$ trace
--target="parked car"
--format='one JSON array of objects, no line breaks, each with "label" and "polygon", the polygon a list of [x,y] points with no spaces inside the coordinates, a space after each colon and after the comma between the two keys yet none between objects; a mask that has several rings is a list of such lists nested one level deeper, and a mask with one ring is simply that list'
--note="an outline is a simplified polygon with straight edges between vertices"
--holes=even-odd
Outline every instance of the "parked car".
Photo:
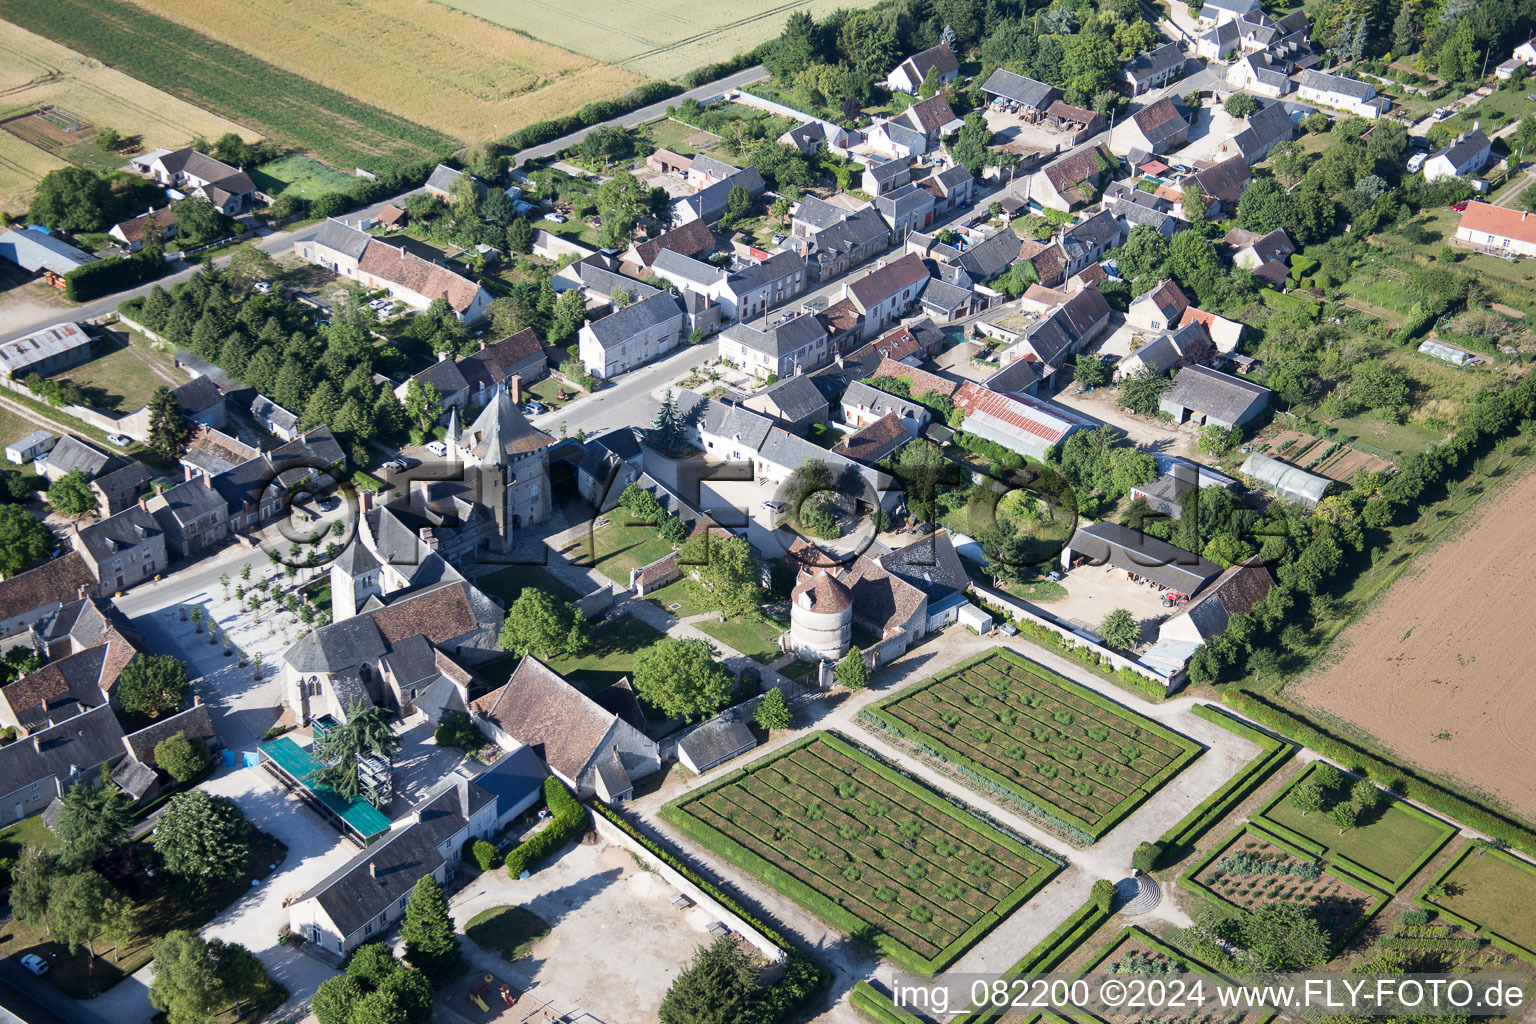
[{"label": "parked car", "polygon": [[1458,212],[1462,212],[1466,210],[1468,206],[1468,201],[1460,201],[1452,206],[1452,210]]},{"label": "parked car", "polygon": [[260,282],[256,282],[253,286],[253,290],[260,294],[269,294],[273,288],[269,282],[262,281]]},{"label": "parked car", "polygon": [[440,458],[446,457],[448,453],[447,447],[445,443],[440,441],[434,441],[428,443],[425,447],[429,453]]},{"label": "parked car", "polygon": [[129,447],[134,441],[127,436],[119,433],[114,433],[107,436],[108,443],[118,447]]},{"label": "parked car", "polygon": [[546,215],[546,219],[556,223],[566,223],[566,218],[561,215],[552,213]]},{"label": "parked car", "polygon": [[18,959],[21,966],[35,975],[40,977],[48,972],[49,964],[40,957],[34,954],[26,954]]},{"label": "parked car", "polygon": [[404,471],[407,467],[405,461],[401,459],[395,459],[384,462],[381,468],[387,471],[396,473]]},{"label": "parked car", "polygon": [[1047,579],[1058,582],[1064,579],[1064,574],[1056,569],[1047,574]]},{"label": "parked car", "polygon": [[1421,152],[1413,155],[1407,162],[1407,170],[1411,173],[1419,171],[1428,159],[1428,153]]},{"label": "parked car", "polygon": [[765,501],[761,504],[772,512],[782,512],[785,508],[785,504],[777,501]]}]

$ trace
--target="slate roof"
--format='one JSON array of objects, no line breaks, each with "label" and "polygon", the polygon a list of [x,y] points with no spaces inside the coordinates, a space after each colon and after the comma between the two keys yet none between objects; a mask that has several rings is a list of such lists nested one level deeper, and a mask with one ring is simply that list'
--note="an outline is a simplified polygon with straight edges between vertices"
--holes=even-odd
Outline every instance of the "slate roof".
[{"label": "slate roof", "polygon": [[707,174],[718,179],[727,179],[736,173],[739,169],[733,165],[724,162],[705,154],[699,154],[693,157],[689,168],[690,173]]},{"label": "slate roof", "polygon": [[531,654],[524,657],[505,685],[471,702],[471,710],[509,736],[533,747],[546,763],[566,778],[576,781],[600,749],[618,717],[604,709]]},{"label": "slate roof", "polygon": [[149,725],[127,736],[126,742],[134,758],[147,765],[155,766],[154,748],[160,742],[179,732],[185,733],[187,737],[210,741],[217,737],[207,705],[199,703],[192,707],[172,715],[155,720]]},{"label": "slate roof", "polygon": [[110,517],[81,530],[74,538],[77,545],[83,545],[98,564],[121,553],[160,535],[162,531],[152,515],[136,504]]},{"label": "slate roof", "polygon": [[878,182],[885,182],[893,180],[909,169],[907,164],[900,160],[890,160],[881,162],[872,162],[866,165],[866,171]]},{"label": "slate roof", "polygon": [[1303,75],[1301,86],[1348,97],[1361,102],[1371,99],[1376,95],[1376,90],[1367,83],[1314,70],[1307,70]]},{"label": "slate roof", "polygon": [[1491,145],[1487,136],[1477,128],[1464,134],[1434,156],[1447,158],[1453,166],[1458,167],[1487,150]]},{"label": "slate roof", "polygon": [[1190,305],[1188,298],[1173,280],[1164,280],[1144,294],[1136,298],[1132,304],[1150,299],[1163,317],[1165,325],[1174,323]]},{"label": "slate roof", "polygon": [[727,276],[723,269],[671,250],[662,250],[657,255],[652,265],[654,270],[676,276],[702,287],[708,287]]},{"label": "slate roof", "polygon": [[920,298],[925,308],[941,313],[947,318],[951,317],[958,311],[968,306],[975,299],[975,293],[969,289],[935,278],[925,285]]},{"label": "slate roof", "polygon": [[702,771],[707,769],[754,748],[757,742],[750,729],[740,721],[717,718],[699,726],[678,742],[679,752],[687,755],[690,761]]},{"label": "slate roof", "polygon": [[805,417],[821,415],[826,412],[827,402],[807,375],[793,375],[761,393],[761,397],[768,398],[779,408],[783,417],[790,421],[797,421]]},{"label": "slate roof", "polygon": [[850,211],[814,196],[806,195],[800,199],[793,215],[793,220],[805,223],[818,230],[824,230],[840,222],[849,215]]},{"label": "slate roof", "polygon": [[1185,58],[1183,52],[1176,43],[1168,42],[1150,51],[1143,51],[1125,65],[1125,72],[1136,80],[1141,81],[1154,77],[1184,63]]},{"label": "slate roof", "polygon": [[955,550],[948,531],[939,530],[906,546],[879,557],[878,562],[884,568],[925,593],[931,602],[942,599],[952,593],[964,593],[971,582]]},{"label": "slate roof", "polygon": [[9,794],[54,775],[65,785],[72,781],[93,780],[96,767],[102,763],[125,754],[123,743],[124,734],[109,704],[103,704],[50,727],[38,730],[25,739],[0,747],[0,794]]},{"label": "slate roof", "polygon": [[910,253],[887,263],[845,286],[848,294],[865,310],[911,286],[917,284],[930,276],[928,271],[917,254]]},{"label": "slate roof", "polygon": [[1208,639],[1223,633],[1232,616],[1247,614],[1263,599],[1274,585],[1274,579],[1256,557],[1250,561],[1231,566],[1194,601],[1179,611],[1178,616],[1187,617],[1203,638]]},{"label": "slate roof", "polygon": [[1018,237],[1009,229],[1005,228],[964,250],[956,262],[974,281],[984,282],[1006,271],[1019,257]]},{"label": "slate roof", "polygon": [[982,88],[984,93],[1004,97],[1028,108],[1042,109],[1059,94],[1058,90],[1046,84],[1015,73],[1004,68],[997,68],[984,83]]},{"label": "slate roof", "polygon": [[180,385],[171,392],[184,415],[190,418],[222,403],[224,398],[222,390],[208,377],[195,377]]},{"label": "slate roof", "polygon": [[[451,194],[456,181],[466,172],[449,167],[439,162],[425,183],[425,187]],[[487,191],[487,187],[476,179],[472,179],[475,183],[477,193],[484,195]]]},{"label": "slate roof", "polygon": [[605,348],[620,344],[671,319],[683,317],[677,298],[670,292],[657,292],[649,297],[631,304],[587,325],[598,342]]},{"label": "slate roof", "polygon": [[505,454],[522,454],[554,445],[554,439],[533,426],[512,400],[510,391],[499,385],[494,396],[463,434],[460,445],[478,457],[488,458],[493,451]]},{"label": "slate roof", "polygon": [[1191,552],[1186,551],[1159,539],[1110,521],[1101,521],[1077,530],[1068,545],[1075,557],[1082,556],[1097,564],[1109,564],[1179,592],[1192,595],[1222,572],[1221,567]]},{"label": "slate roof", "polygon": [[122,506],[146,490],[146,486],[153,479],[153,475],[145,464],[129,458],[124,465],[101,474],[94,479],[93,484],[107,499],[109,506]]},{"label": "slate roof", "polygon": [[1091,258],[1120,241],[1121,230],[1114,216],[1110,211],[1102,210],[1091,217],[1075,225],[1062,234],[1060,245],[1073,262]]},{"label": "slate roof", "polygon": [[1175,378],[1173,386],[1162,396],[1163,401],[1204,414],[1208,417],[1227,422],[1236,422],[1252,404],[1265,398],[1270,390],[1251,381],[1244,380],[1200,365],[1182,368]]},{"label": "slate roof", "polygon": [[474,777],[474,784],[496,799],[498,806],[498,817],[507,814],[533,794],[542,791],[543,781],[549,774],[545,766],[531,746],[523,745],[501,757],[486,771]]},{"label": "slate roof", "polygon": [[774,254],[763,260],[749,264],[727,276],[726,283],[729,290],[739,295],[764,287],[804,270],[806,265],[804,257],[792,251],[783,251]]},{"label": "slate roof", "polygon": [[353,259],[360,259],[372,238],[368,234],[341,221],[333,218],[328,218],[319,228],[314,238],[315,244],[343,253]]},{"label": "slate roof", "polygon": [[903,418],[920,419],[930,413],[919,403],[890,394],[859,381],[849,384],[842,398],[843,405],[867,408],[873,413],[883,416],[888,413],[895,413]]},{"label": "slate roof", "polygon": [[52,450],[46,454],[46,463],[49,469],[56,473],[61,474],[77,469],[81,471],[89,478],[93,478],[104,470],[115,458],[99,451],[70,434],[62,434]]},{"label": "slate roof", "polygon": [[691,257],[710,250],[716,245],[715,237],[706,224],[700,221],[691,222],[635,245],[636,255],[644,266],[652,266],[661,251],[666,250]]},{"label": "slate roof", "polygon": [[760,449],[773,426],[771,419],[734,404],[714,403],[706,412],[707,419],[701,426],[706,432],[731,440],[737,440],[754,451]]},{"label": "slate roof", "polygon": [[288,432],[296,430],[298,426],[298,417],[262,394],[257,394],[252,400],[250,407],[251,414],[260,422],[269,421]]},{"label": "slate roof", "polygon": [[920,83],[927,75],[930,70],[937,70],[940,75],[958,71],[959,65],[957,58],[946,43],[941,43],[908,57],[899,67],[907,67],[914,83]]}]

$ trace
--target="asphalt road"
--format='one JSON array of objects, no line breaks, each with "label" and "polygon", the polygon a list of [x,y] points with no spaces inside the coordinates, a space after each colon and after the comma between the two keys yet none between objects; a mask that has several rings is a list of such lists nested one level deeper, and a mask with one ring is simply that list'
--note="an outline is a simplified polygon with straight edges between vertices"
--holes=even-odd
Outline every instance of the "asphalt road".
[{"label": "asphalt road", "polygon": [[578,400],[559,410],[531,418],[533,425],[550,434],[557,435],[563,423],[568,435],[575,435],[579,429],[591,435],[622,426],[649,427],[660,404],[659,393],[666,385],[684,375],[689,368],[717,357],[719,344],[713,340],[697,346],[686,346],[669,356],[623,375],[611,386]]}]

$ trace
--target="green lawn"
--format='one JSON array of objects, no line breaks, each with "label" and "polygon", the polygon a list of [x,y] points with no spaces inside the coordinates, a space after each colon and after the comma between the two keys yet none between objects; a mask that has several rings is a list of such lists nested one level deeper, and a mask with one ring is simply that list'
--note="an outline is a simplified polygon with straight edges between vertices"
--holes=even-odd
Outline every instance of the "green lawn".
[{"label": "green lawn", "polygon": [[711,637],[762,664],[770,663],[782,654],[775,642],[785,629],[760,617],[739,616],[728,621],[710,620],[695,623],[696,627]]},{"label": "green lawn", "polygon": [[549,663],[550,667],[575,686],[588,693],[595,692],[633,674],[634,659],[638,652],[662,639],[664,634],[636,618],[627,616],[591,632],[588,649],[579,656],[553,659]]},{"label": "green lawn", "polygon": [[645,599],[678,618],[686,618],[715,610],[698,601],[692,592],[692,585],[688,579],[684,578],[673,582],[662,588],[649,592]]},{"label": "green lawn", "polygon": [[483,911],[471,918],[465,927],[465,934],[482,947],[498,951],[505,960],[513,961],[530,951],[537,942],[549,933],[549,925],[534,913],[518,906],[500,906]]},{"label": "green lawn", "polygon": [[[568,386],[549,377],[524,389],[527,395],[531,396],[551,409],[558,409],[581,393]],[[568,396],[563,400],[558,397],[558,392],[563,390]]]},{"label": "green lawn", "polygon": [[1342,833],[1328,818],[1324,810],[1303,815],[1285,795],[1259,814],[1257,820],[1262,825],[1267,819],[1321,845],[1329,854],[1344,857],[1387,879],[1407,881],[1403,876],[1451,838],[1456,830],[1450,825],[1423,817],[1395,802],[1387,803],[1387,794],[1381,794],[1382,802],[1361,818],[1361,824]]},{"label": "green lawn", "polygon": [[93,349],[95,356],[88,362],[53,375],[53,379],[73,383],[86,390],[88,406],[121,414],[129,413],[146,405],[156,388],[163,385],[174,387],[187,380],[175,367],[172,356],[155,350],[142,336],[120,329],[108,329],[103,338]]},{"label": "green lawn", "polygon": [[1536,950],[1536,914],[1531,913],[1536,904],[1536,868],[1505,854],[1490,850],[1473,850],[1463,856],[1445,878],[1447,896],[1434,902],[1448,911],[1511,940],[1529,950]]},{"label": "green lawn", "polygon": [[672,551],[674,546],[659,537],[654,527],[645,524],[623,525],[630,516],[620,508],[609,514],[614,519],[610,524],[576,540],[562,551],[575,565],[592,567],[623,587],[628,587],[630,570],[648,565]]},{"label": "green lawn", "polygon": [[1442,440],[1444,435],[1423,425],[1410,422],[1395,424],[1369,412],[1346,418],[1319,421],[1338,430],[1343,437],[1361,441],[1377,448],[1403,455],[1419,451]]},{"label": "green lawn", "polygon": [[310,200],[327,193],[349,191],[357,179],[302,155],[292,154],[262,165],[251,172],[252,179],[260,190],[274,197],[283,194],[294,194]]},{"label": "green lawn", "polygon": [[10,882],[9,866],[15,864],[28,846],[37,846],[49,849],[57,849],[60,845],[58,839],[45,825],[40,815],[32,815],[0,831],[0,864],[7,866],[0,881],[8,886]]},{"label": "green lawn", "polygon": [[513,565],[496,571],[476,580],[476,586],[494,599],[505,608],[510,607],[524,589],[532,587],[543,590],[562,600],[575,602],[582,595],[540,566],[530,565]]},{"label": "green lawn", "polygon": [[[635,132],[657,148],[666,149],[682,156],[692,156],[700,152],[699,148],[685,143],[684,139],[701,134],[709,134],[684,122],[671,118],[663,117],[640,126]],[[719,138],[711,135],[712,141],[705,145],[704,149],[710,149]]]}]

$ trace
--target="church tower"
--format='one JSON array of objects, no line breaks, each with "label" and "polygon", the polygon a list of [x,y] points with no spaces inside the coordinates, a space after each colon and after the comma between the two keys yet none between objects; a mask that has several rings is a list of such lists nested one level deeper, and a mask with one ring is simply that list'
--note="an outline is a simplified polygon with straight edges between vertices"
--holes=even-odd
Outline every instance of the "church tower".
[{"label": "church tower", "polygon": [[356,615],[371,597],[382,597],[381,564],[364,545],[359,537],[354,537],[352,541],[330,565],[330,575],[332,622],[338,622]]}]

